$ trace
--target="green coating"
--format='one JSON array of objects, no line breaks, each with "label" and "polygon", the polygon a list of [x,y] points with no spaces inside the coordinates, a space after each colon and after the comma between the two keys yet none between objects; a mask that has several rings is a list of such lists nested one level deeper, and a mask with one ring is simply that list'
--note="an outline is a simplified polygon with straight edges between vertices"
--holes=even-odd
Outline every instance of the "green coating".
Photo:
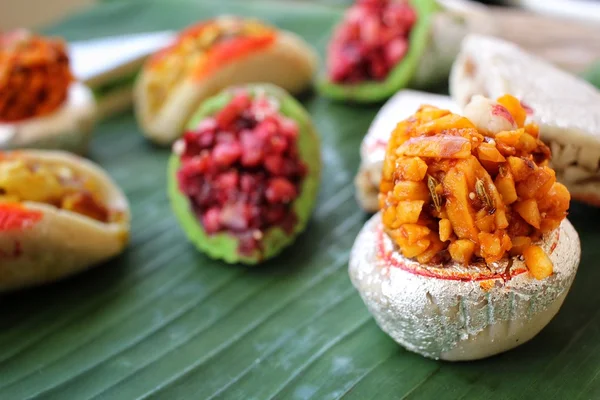
[{"label": "green coating", "polygon": [[384,81],[371,81],[355,84],[332,83],[327,76],[321,77],[317,85],[319,92],[325,96],[338,101],[348,101],[366,103],[382,101],[390,97],[399,90],[407,86],[419,67],[419,63],[427,48],[430,37],[430,28],[432,17],[441,8],[435,0],[410,0],[417,14],[417,20],[409,36],[409,50],[400,62],[390,72]]},{"label": "green coating", "polygon": [[[314,206],[319,184],[321,162],[319,140],[308,115],[301,105],[292,97],[280,88],[267,84],[250,84],[243,87],[253,94],[263,91],[280,101],[280,113],[295,120],[299,126],[298,146],[301,159],[307,163],[308,173],[302,184],[300,194],[293,204],[293,208],[298,220],[292,233],[288,234],[282,229],[278,227],[271,228],[263,233],[262,245],[263,251],[256,250],[252,255],[243,255],[238,252],[239,240],[233,235],[222,233],[207,235],[195,215],[191,212],[188,198],[179,191],[176,174],[180,164],[178,155],[173,154],[169,160],[168,183],[168,191],[173,210],[188,238],[197,248],[214,258],[222,259],[229,263],[235,263],[256,264],[275,256],[294,241],[297,235],[304,230]],[[202,103],[199,110],[191,119],[188,127],[192,128],[198,125],[199,121],[208,116],[214,115],[232,99],[232,90],[226,90]]]}]

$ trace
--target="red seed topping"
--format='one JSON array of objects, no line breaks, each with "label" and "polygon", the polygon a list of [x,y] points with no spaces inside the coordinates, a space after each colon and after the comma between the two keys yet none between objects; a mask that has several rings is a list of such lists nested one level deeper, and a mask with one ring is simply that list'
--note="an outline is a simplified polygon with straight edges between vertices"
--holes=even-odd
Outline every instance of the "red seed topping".
[{"label": "red seed topping", "polygon": [[292,204],[300,192],[302,180],[306,176],[307,168],[300,158],[297,145],[298,127],[295,121],[280,114],[278,101],[266,95],[256,95],[253,99],[247,91],[238,91],[229,103],[213,117],[208,117],[201,121],[196,129],[185,133],[182,139],[181,167],[178,172],[179,188],[190,200],[196,215],[207,233],[229,232],[240,239],[239,253],[250,254],[257,249],[262,250],[261,243],[264,232],[271,227],[278,226],[290,233],[297,220]]},{"label": "red seed topping", "polygon": [[370,80],[383,80],[408,51],[409,41],[409,35],[417,17],[416,13],[407,2],[401,2],[386,0],[358,0],[353,6],[348,9],[341,24],[337,28],[329,45],[328,58],[328,71],[331,81],[345,83],[355,83]]}]

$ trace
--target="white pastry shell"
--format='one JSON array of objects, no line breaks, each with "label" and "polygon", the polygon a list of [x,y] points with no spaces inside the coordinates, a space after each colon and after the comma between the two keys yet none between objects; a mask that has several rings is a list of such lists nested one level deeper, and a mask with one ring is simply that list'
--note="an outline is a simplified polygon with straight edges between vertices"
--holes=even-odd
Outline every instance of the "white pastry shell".
[{"label": "white pastry shell", "polygon": [[86,152],[91,135],[96,119],[96,104],[91,90],[79,81],[70,85],[67,99],[64,104],[51,114],[11,123],[0,123],[0,150],[10,150],[20,148],[59,149],[81,154]]},{"label": "white pastry shell", "polygon": [[[130,225],[130,213],[127,198],[113,180],[98,166],[90,161],[66,152],[56,151],[24,150],[18,152],[18,157],[34,160],[41,163],[67,166],[80,175],[89,177],[96,182],[100,198],[105,206],[123,213],[119,222],[104,223],[70,211],[59,209],[50,205],[34,202],[22,202],[23,209],[41,213],[40,219],[19,229],[0,230],[0,292],[54,281],[81,271],[115,256],[122,252],[128,241]],[[1,218],[10,218],[10,215],[2,215]]]}]

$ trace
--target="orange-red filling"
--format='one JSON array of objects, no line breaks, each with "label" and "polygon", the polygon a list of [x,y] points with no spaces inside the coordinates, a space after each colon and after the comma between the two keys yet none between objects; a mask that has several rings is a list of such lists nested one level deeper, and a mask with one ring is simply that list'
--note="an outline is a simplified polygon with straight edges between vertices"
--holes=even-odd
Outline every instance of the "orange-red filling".
[{"label": "orange-red filling", "polygon": [[16,31],[0,35],[0,122],[13,122],[29,118],[50,114],[61,106],[68,97],[68,89],[73,79],[69,65],[69,61],[64,42],[60,40],[40,37],[25,31]]},{"label": "orange-red filling", "polygon": [[0,231],[21,230],[31,226],[38,222],[42,217],[42,213],[38,211],[34,211],[23,208],[21,205],[13,203],[8,203],[4,204],[0,203]]},{"label": "orange-red filling", "polygon": [[256,21],[233,17],[213,20],[193,26],[183,31],[173,45],[155,55],[150,61],[150,68],[159,70],[163,68],[172,68],[179,64],[184,64],[186,71],[195,77],[200,78],[212,72],[227,63],[263,48],[267,47],[273,43],[276,38],[276,30]]},{"label": "orange-red filling", "polygon": [[149,67],[154,73],[148,75],[149,80],[147,85],[151,110],[158,110],[174,88],[183,81],[191,79],[198,80],[214,73],[227,64],[256,52],[267,48],[275,42],[277,35],[276,30],[257,21],[235,17],[222,17],[193,26],[182,32],[174,44],[153,56],[149,62]]},{"label": "orange-red filling", "polygon": [[556,229],[567,214],[570,196],[566,188],[555,180],[555,173],[548,165],[550,151],[538,137],[538,126],[531,124],[525,125],[526,111],[513,96],[503,96],[491,107],[490,114],[508,120],[515,129],[498,132],[480,132],[470,120],[447,111],[423,105],[415,115],[399,123],[388,144],[380,190],[380,204],[385,231],[399,247],[405,257],[414,258],[421,263],[443,263],[451,260],[466,265],[479,262],[490,264],[510,256],[523,256],[531,274],[540,279],[552,273],[552,265],[547,255],[535,244],[543,235]]}]

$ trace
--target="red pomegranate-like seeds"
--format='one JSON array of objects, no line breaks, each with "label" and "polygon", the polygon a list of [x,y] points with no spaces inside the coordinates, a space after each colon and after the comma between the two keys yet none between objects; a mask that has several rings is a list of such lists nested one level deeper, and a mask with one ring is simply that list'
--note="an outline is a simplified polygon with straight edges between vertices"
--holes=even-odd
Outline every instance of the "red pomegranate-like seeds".
[{"label": "red pomegranate-like seeds", "polygon": [[294,185],[286,179],[277,177],[269,180],[267,188],[265,194],[266,194],[266,198],[269,203],[288,203],[293,200],[296,196],[296,189]]},{"label": "red pomegranate-like seeds", "polygon": [[360,0],[348,9],[340,26],[336,29],[329,47],[328,58],[328,73],[332,81],[342,83],[356,83],[368,80],[383,80],[407,52],[410,32],[418,16],[407,2],[396,2],[389,0]]},{"label": "red pomegranate-like seeds", "polygon": [[297,219],[292,204],[300,193],[302,181],[308,169],[299,156],[297,144],[298,127],[295,121],[280,114],[278,102],[273,98],[263,95],[257,95],[253,98],[245,90],[235,94],[231,101],[213,117],[208,117],[201,121],[196,129],[185,133],[182,140],[181,166],[178,172],[179,188],[190,200],[194,210],[205,231],[209,234],[227,231],[240,239],[239,253],[249,254],[257,249],[261,249],[260,242],[264,232],[271,227],[278,226],[289,232],[293,229]]}]

